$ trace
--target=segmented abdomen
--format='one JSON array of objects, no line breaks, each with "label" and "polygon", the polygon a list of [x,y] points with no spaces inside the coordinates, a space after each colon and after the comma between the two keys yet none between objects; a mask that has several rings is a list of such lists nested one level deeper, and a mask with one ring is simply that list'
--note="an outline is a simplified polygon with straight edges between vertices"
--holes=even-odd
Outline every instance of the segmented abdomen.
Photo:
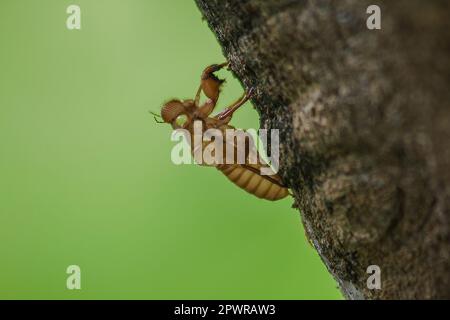
[{"label": "segmented abdomen", "polygon": [[261,175],[254,171],[260,170],[258,165],[245,165],[235,164],[229,165],[227,164],[217,165],[217,169],[224,173],[233,183],[250,193],[260,198],[273,201],[281,199],[288,195],[288,189],[282,186],[277,175],[267,176]]}]

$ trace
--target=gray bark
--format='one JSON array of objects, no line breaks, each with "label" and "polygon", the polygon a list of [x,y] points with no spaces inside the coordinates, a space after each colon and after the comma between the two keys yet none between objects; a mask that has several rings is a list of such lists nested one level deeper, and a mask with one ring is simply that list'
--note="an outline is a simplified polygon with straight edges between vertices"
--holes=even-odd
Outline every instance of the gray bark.
[{"label": "gray bark", "polygon": [[[259,113],[261,127],[281,129],[280,172],[284,183],[291,188],[309,238],[346,297],[354,299],[450,298],[450,6],[448,1],[399,0],[393,1],[338,0],[196,0],[198,6],[222,47],[234,73],[246,88],[255,87],[257,94],[252,100]],[[368,30],[366,26],[366,8],[371,4],[380,5],[382,12],[382,30]],[[366,283],[368,276],[366,270],[369,265],[378,265],[381,269],[382,290],[368,290]]]}]

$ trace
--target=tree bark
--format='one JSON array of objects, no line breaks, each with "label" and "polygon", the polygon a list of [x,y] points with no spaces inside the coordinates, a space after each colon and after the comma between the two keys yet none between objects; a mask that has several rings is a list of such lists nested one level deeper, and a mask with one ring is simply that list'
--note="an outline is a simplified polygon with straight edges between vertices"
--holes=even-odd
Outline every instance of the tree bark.
[{"label": "tree bark", "polygon": [[[391,1],[340,0],[196,0],[198,6],[222,47],[233,71],[246,88],[254,87],[257,95],[252,99],[260,116],[261,127],[280,129],[280,173],[284,183],[291,188],[308,236],[330,272],[337,281],[345,297],[354,299],[450,298],[450,5],[448,1],[399,0]],[[381,30],[368,30],[366,9],[372,3],[381,7]],[[376,264],[381,268],[381,290],[367,288],[367,267]]]}]

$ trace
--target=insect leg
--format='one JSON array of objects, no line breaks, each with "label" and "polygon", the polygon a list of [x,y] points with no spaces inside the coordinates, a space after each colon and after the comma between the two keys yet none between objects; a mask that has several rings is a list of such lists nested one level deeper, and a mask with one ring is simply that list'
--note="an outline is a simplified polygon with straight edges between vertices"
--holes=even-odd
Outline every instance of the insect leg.
[{"label": "insect leg", "polygon": [[201,88],[207,97],[214,101],[217,101],[220,91],[220,87],[224,81],[216,77],[213,73],[224,67],[229,63],[225,62],[226,63],[212,65],[205,68],[201,76]]},{"label": "insect leg", "polygon": [[251,88],[251,89],[245,92],[244,95],[235,102],[230,106],[225,109],[216,116],[217,119],[222,120],[232,116],[234,112],[246,102],[250,99],[253,94],[253,88]]},{"label": "insect leg", "polygon": [[209,66],[205,68],[202,74],[202,79],[206,79],[207,78],[213,73],[217,71],[218,71],[224,67],[228,65],[228,62],[223,62],[225,63],[218,64],[214,64]]},{"label": "insect leg", "polygon": [[195,106],[199,107],[197,106],[199,106],[200,97],[202,89],[202,86],[200,85],[196,93],[194,101]]}]

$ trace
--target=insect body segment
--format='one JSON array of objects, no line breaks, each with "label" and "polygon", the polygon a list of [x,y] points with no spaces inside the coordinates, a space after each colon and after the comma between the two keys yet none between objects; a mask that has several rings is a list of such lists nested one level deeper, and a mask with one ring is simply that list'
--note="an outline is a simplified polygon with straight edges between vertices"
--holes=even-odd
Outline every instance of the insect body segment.
[{"label": "insect body segment", "polygon": [[264,176],[259,174],[259,168],[252,167],[249,165],[237,165],[239,164],[229,165],[218,165],[217,168],[225,174],[228,178],[230,180],[238,186],[250,193],[260,198],[275,201],[284,198],[289,194],[288,189],[282,186],[281,182],[276,175],[272,176]]},{"label": "insect body segment", "polygon": [[[212,65],[204,69],[201,77],[201,82],[196,94],[194,100],[183,100],[173,99],[164,104],[161,110],[161,117],[163,121],[172,125],[173,129],[185,129],[190,132],[192,138],[194,135],[194,126],[196,121],[201,121],[203,133],[209,129],[217,129],[222,133],[222,137],[227,137],[226,132],[227,129],[235,129],[229,123],[234,112],[240,108],[251,96],[253,92],[252,90],[247,91],[235,102],[230,106],[215,116],[210,116],[216,105],[223,80],[217,78],[214,73],[227,65],[227,63]],[[209,164],[215,167],[225,175],[228,179],[241,188],[254,195],[260,198],[274,201],[286,197],[289,193],[287,188],[283,185],[279,176],[274,173],[273,175],[261,175],[260,168],[269,166],[259,157],[257,163],[249,162],[250,152],[254,146],[254,141],[246,141],[244,158],[244,162],[234,161],[230,162],[227,158],[226,148],[234,149],[234,155],[237,155],[237,146],[235,137],[225,139],[224,143],[223,160],[219,163]],[[191,148],[194,158],[197,151],[192,140],[190,142]],[[202,92],[208,99],[202,104],[200,104],[200,96]],[[203,141],[201,147],[206,148],[212,141]]]}]

